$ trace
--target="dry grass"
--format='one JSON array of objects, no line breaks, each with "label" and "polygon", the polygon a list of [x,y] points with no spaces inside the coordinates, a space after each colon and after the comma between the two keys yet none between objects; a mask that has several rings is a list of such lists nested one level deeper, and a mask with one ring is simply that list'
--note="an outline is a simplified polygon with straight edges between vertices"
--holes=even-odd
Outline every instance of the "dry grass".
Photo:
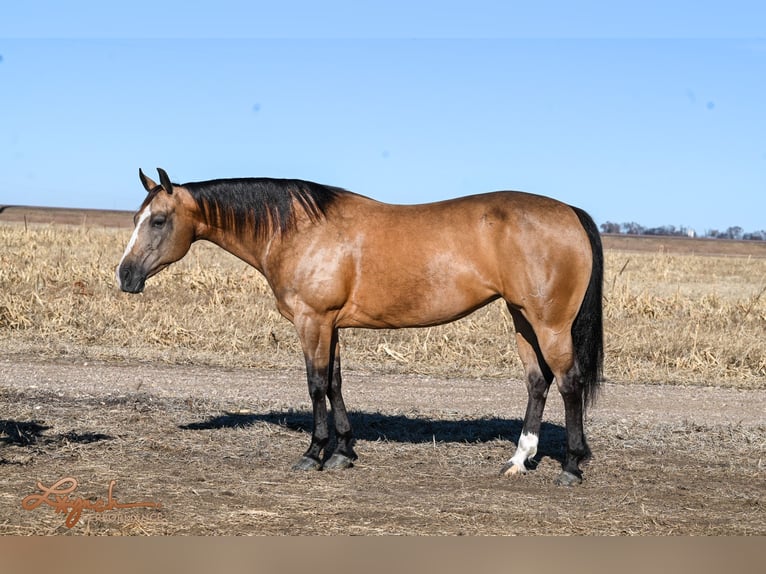
[{"label": "dry grass", "polygon": [[[186,258],[151,280],[142,296],[123,295],[115,285],[114,270],[129,236],[130,230],[77,226],[1,223],[0,232],[0,341],[7,353],[108,361],[121,359],[221,366],[302,367],[298,342],[291,325],[279,316],[265,281],[253,269],[214,246],[197,243]],[[766,388],[766,259],[754,257],[718,257],[695,254],[650,253],[607,250],[605,287],[606,339],[606,377],[617,382],[654,382]],[[520,376],[510,317],[498,302],[456,323],[431,329],[391,331],[347,330],[342,337],[345,364],[358,371],[408,372],[446,376]]]},{"label": "dry grass", "polygon": [[747,388],[766,388],[766,259],[749,257],[721,257],[652,253],[607,252],[607,272],[605,286],[607,376],[618,381],[668,382],[736,386]]}]

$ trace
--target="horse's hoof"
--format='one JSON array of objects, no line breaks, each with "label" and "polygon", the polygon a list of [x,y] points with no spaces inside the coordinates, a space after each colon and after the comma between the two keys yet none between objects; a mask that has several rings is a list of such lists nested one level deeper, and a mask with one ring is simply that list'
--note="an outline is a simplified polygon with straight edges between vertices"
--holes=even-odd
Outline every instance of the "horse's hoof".
[{"label": "horse's hoof", "polygon": [[315,459],[305,456],[302,456],[293,466],[291,470],[298,471],[322,470],[322,463]]},{"label": "horse's hoof", "polygon": [[581,477],[567,471],[562,471],[559,476],[555,480],[555,484],[559,486],[565,486],[569,487],[578,485],[582,483],[582,479]]},{"label": "horse's hoof", "polygon": [[518,476],[526,473],[527,471],[526,467],[517,465],[517,464],[508,462],[501,469],[499,474],[505,477],[509,477]]},{"label": "horse's hoof", "polygon": [[353,463],[351,459],[347,456],[339,453],[334,453],[324,464],[324,470],[330,470],[345,469],[353,467]]}]

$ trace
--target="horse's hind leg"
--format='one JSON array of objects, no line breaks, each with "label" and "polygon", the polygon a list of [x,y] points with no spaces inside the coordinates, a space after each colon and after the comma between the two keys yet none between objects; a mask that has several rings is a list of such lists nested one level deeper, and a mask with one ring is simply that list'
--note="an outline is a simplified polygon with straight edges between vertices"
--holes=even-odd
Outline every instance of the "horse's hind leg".
[{"label": "horse's hind leg", "polygon": [[560,485],[571,486],[582,482],[582,472],[579,467],[580,463],[589,458],[591,452],[585,439],[583,418],[584,412],[584,393],[579,370],[575,362],[573,345],[570,328],[565,329],[544,329],[538,332],[540,347],[553,374],[564,403],[567,444],[566,455],[562,471],[555,482]]},{"label": "horse's hind leg", "polygon": [[557,375],[557,385],[564,401],[567,441],[567,453],[562,472],[556,480],[557,485],[571,486],[582,482],[582,472],[579,467],[581,462],[590,458],[591,452],[585,439],[583,417],[584,409],[582,385],[577,367],[573,365],[560,379]]},{"label": "horse's hind leg", "polygon": [[542,356],[536,336],[530,324],[518,309],[514,308],[508,305],[515,325],[518,350],[526,373],[526,384],[528,392],[528,402],[522,430],[515,453],[501,469],[501,475],[510,476],[526,472],[525,462],[536,455],[543,413],[549,388],[554,376]]}]

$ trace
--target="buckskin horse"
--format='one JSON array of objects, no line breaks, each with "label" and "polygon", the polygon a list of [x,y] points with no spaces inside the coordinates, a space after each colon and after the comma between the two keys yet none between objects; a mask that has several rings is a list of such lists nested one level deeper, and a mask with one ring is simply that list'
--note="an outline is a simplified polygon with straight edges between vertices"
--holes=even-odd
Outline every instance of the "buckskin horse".
[{"label": "buckskin horse", "polygon": [[[313,428],[309,448],[293,467],[297,470],[349,468],[356,457],[352,447],[352,431],[342,396],[338,330],[347,327],[384,328],[428,327],[456,320],[499,298],[504,298],[514,323],[517,346],[525,370],[528,402],[517,450],[500,471],[508,477],[528,471],[525,463],[536,454],[543,412],[550,384],[555,380],[565,405],[566,455],[556,483],[569,486],[582,482],[580,463],[590,456],[583,425],[584,411],[596,395],[600,383],[603,354],[602,302],[603,256],[599,233],[591,217],[580,209],[546,197],[521,192],[501,191],[418,205],[389,205],[339,188],[293,179],[243,178],[173,184],[165,171],[158,168],[159,185],[139,170],[141,181],[148,194],[134,218],[135,227],[115,275],[122,291],[140,293],[147,279],[183,257],[196,239],[211,241],[256,268],[266,279],[275,296],[279,312],[293,323],[302,344],[313,411]],[[329,442],[327,398],[333,413],[337,445],[332,453],[324,451]]]}]

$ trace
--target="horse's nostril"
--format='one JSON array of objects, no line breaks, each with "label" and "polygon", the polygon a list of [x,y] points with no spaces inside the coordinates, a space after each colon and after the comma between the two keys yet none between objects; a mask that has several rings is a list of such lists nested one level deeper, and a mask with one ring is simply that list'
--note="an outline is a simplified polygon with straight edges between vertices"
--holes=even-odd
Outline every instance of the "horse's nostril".
[{"label": "horse's nostril", "polygon": [[123,289],[127,288],[131,279],[132,275],[131,269],[127,266],[124,266],[118,269],[118,276],[120,287]]}]

